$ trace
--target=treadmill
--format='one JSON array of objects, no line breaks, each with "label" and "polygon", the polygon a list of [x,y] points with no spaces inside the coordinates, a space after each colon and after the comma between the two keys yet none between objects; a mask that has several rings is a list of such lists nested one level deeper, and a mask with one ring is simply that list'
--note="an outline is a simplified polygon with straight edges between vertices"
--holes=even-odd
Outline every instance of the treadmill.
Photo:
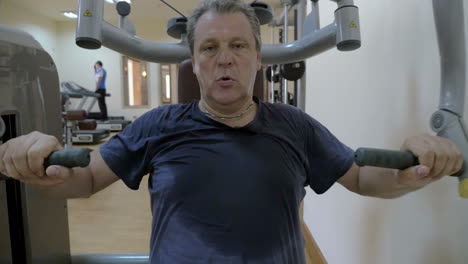
[{"label": "treadmill", "polygon": [[[71,143],[76,144],[97,144],[106,138],[110,136],[110,130],[106,129],[92,129],[94,130],[88,129],[84,130],[80,129],[72,129],[73,126],[71,122],[80,120],[78,119],[68,119],[67,117],[65,128],[65,141],[68,141],[67,137],[71,137]],[[71,104],[70,99],[71,98],[79,99],[84,97],[83,96],[75,93],[71,93],[67,91],[61,91],[62,110],[65,114],[63,115],[66,116],[67,109],[68,111]]]},{"label": "treadmill", "polygon": [[95,129],[97,130],[73,130],[72,133],[72,140],[73,144],[97,144],[101,142],[101,141],[111,135],[109,130]]},{"label": "treadmill", "polygon": [[[123,116],[121,117],[111,117],[107,120],[98,120],[99,116],[101,116],[90,112],[100,95],[89,90],[81,86],[74,82],[70,81],[65,81],[61,83],[62,90],[71,94],[80,95],[82,99],[76,109],[84,109],[86,102],[90,99],[91,101],[86,109],[88,114],[88,118],[96,119],[97,125],[97,129],[106,129],[115,132],[121,131],[127,126],[131,123],[131,121],[125,120]],[[106,96],[111,96],[107,92]]]}]

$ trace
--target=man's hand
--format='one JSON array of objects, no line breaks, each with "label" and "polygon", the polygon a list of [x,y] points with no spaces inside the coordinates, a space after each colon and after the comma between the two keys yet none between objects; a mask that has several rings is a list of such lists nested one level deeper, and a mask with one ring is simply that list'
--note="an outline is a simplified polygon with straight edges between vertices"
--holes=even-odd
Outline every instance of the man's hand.
[{"label": "man's hand", "polygon": [[454,143],[447,139],[441,137],[424,134],[423,135],[415,136],[406,139],[401,149],[403,151],[411,151],[414,155],[418,157],[420,165],[409,168],[404,170],[398,171],[398,183],[405,187],[414,188],[422,187],[430,183],[438,180],[445,176],[452,175],[459,171],[463,165],[463,155],[458,147]]},{"label": "man's hand", "polygon": [[44,160],[54,151],[62,150],[62,147],[55,137],[43,134],[39,132],[32,132],[32,133],[12,139],[0,146],[0,173],[12,178],[16,179],[29,184],[48,186],[54,185],[62,183],[71,176],[71,170],[60,166],[49,166],[46,171],[44,168]]}]

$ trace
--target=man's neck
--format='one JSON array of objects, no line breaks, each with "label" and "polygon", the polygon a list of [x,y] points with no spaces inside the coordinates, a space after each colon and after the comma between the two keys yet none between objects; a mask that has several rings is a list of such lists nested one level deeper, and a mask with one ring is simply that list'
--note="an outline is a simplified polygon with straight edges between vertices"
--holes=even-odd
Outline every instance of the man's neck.
[{"label": "man's neck", "polygon": [[251,99],[238,105],[240,106],[225,107],[221,110],[215,106],[211,106],[202,99],[199,103],[198,108],[206,115],[211,118],[228,126],[235,127],[242,127],[246,125],[254,120],[258,109],[258,105]]}]

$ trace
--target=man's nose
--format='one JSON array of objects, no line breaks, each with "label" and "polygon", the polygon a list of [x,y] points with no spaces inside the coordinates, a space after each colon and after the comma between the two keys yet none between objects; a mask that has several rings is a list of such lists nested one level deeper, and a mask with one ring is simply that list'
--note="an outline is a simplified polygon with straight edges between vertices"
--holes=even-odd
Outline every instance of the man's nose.
[{"label": "man's nose", "polygon": [[228,66],[232,65],[233,61],[233,55],[231,51],[225,49],[221,49],[218,55],[218,65],[221,66]]}]

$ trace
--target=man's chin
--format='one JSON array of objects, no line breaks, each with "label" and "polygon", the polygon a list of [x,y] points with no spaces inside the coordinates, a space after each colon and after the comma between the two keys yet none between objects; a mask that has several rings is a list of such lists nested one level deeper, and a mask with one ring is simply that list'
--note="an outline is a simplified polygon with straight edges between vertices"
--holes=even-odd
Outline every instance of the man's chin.
[{"label": "man's chin", "polygon": [[210,98],[213,100],[217,103],[223,105],[229,105],[237,103],[242,100],[246,98],[246,95],[241,95],[237,93],[236,94],[228,93],[222,93],[220,94],[215,94]]}]

